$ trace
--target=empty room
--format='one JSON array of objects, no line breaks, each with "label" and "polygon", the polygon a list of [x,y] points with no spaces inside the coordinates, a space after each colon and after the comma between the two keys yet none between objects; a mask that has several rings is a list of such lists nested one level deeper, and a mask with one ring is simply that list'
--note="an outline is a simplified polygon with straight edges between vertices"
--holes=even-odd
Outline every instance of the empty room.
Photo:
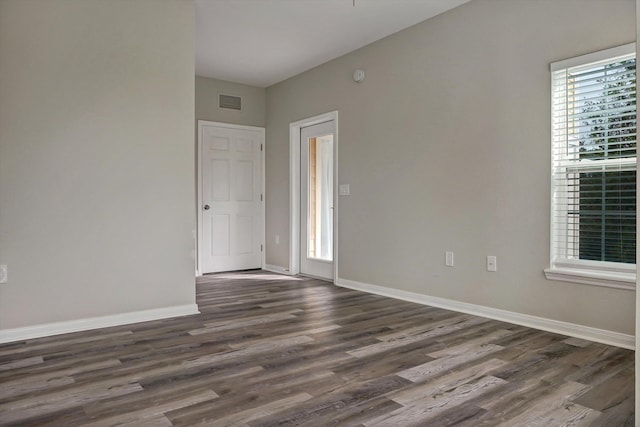
[{"label": "empty room", "polygon": [[636,45],[640,0],[0,0],[0,426],[329,426],[636,426],[636,309],[637,176]]}]

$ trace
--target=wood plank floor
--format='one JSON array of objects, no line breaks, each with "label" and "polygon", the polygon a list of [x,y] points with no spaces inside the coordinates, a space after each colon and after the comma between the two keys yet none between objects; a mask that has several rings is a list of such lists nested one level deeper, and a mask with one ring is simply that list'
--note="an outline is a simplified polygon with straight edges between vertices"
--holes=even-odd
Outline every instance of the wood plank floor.
[{"label": "wood plank floor", "polygon": [[284,425],[333,426],[632,426],[634,422],[634,355],[631,351],[468,315],[339,288],[318,280],[282,276],[259,271],[207,276],[198,280],[197,299],[202,314],[0,345],[0,426],[280,426]]}]

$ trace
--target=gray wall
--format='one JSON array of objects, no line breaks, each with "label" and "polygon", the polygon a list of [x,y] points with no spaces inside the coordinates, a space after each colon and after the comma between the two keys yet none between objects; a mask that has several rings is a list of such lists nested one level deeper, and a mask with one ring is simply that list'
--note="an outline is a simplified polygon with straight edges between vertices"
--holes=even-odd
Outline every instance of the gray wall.
[{"label": "gray wall", "polygon": [[[266,89],[204,77],[196,76],[195,81],[195,112],[197,120],[206,120],[240,125],[264,127],[266,123]],[[218,94],[238,96],[242,97],[242,110],[238,111],[218,108]]]},{"label": "gray wall", "polygon": [[[339,198],[339,274],[342,278],[630,334],[634,333],[634,293],[628,291],[545,280],[543,270],[549,263],[550,157],[550,62],[635,41],[635,0],[476,0],[267,89],[267,263],[287,267],[289,250],[288,178],[289,122],[339,109],[339,182],[351,184],[351,196]],[[486,255],[497,255],[498,273],[485,272]],[[356,68],[366,69],[366,82],[356,85],[350,77]],[[455,268],[444,267],[444,250],[455,250]],[[280,245],[275,245],[275,234],[281,235]]]},{"label": "gray wall", "polygon": [[193,175],[194,71],[194,10],[192,1],[158,0],[0,0],[0,218],[0,263],[9,265],[9,284],[0,285],[0,328],[4,329],[195,303],[193,235],[195,224]]}]

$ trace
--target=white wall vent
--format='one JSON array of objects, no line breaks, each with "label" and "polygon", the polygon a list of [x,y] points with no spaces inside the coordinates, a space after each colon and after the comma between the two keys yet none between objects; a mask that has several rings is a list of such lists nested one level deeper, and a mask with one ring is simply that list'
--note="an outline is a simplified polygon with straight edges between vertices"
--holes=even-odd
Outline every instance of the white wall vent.
[{"label": "white wall vent", "polygon": [[240,111],[242,103],[241,97],[233,96],[229,95],[219,94],[219,106],[220,108],[236,110]]}]

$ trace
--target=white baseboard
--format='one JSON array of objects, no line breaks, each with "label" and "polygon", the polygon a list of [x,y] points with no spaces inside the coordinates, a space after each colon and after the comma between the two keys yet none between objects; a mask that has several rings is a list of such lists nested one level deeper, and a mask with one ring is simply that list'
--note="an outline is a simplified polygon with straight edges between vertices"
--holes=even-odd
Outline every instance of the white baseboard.
[{"label": "white baseboard", "polygon": [[338,278],[335,282],[338,286],[416,303],[447,309],[529,327],[559,334],[566,335],[633,350],[635,349],[635,336],[545,318],[478,305],[406,291],[358,282],[342,278]]},{"label": "white baseboard", "polygon": [[288,268],[283,267],[275,265],[268,264],[264,264],[263,270],[286,275],[291,275],[291,273]]},{"label": "white baseboard", "polygon": [[200,313],[196,304],[185,305],[154,309],[104,316],[30,326],[11,329],[0,330],[0,343],[6,343],[48,336],[94,329],[162,319],[196,314]]}]

